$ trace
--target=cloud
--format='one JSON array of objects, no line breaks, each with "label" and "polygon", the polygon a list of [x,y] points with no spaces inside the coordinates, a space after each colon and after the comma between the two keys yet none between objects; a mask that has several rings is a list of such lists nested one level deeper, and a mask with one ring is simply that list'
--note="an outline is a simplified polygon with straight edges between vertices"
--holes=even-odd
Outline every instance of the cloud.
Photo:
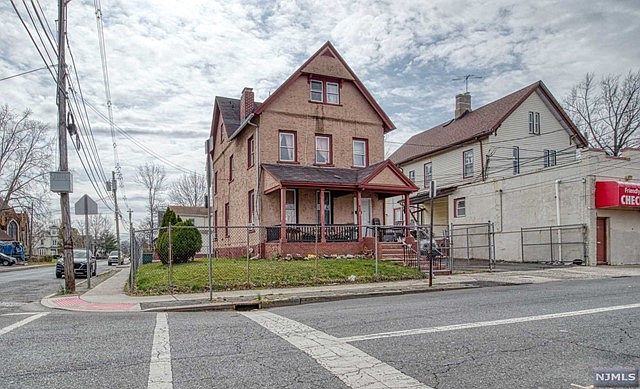
[{"label": "cloud", "polygon": [[[204,163],[203,143],[209,132],[214,95],[237,97],[244,86],[254,87],[257,100],[263,100],[327,39],[332,41],[399,128],[387,136],[389,153],[411,135],[451,118],[455,94],[464,90],[463,82],[451,80],[467,73],[484,77],[469,84],[476,107],[542,78],[559,100],[587,72],[624,73],[640,64],[639,26],[640,6],[637,2],[585,2],[577,0],[528,2],[495,0],[476,2],[457,0],[419,1],[308,1],[232,1],[192,0],[179,5],[170,0],[102,0],[103,16],[115,123],[148,148],[179,166],[201,171]],[[93,4],[90,0],[69,2],[69,38],[85,99],[105,114],[106,107]],[[35,116],[50,124],[53,135],[56,123],[55,88],[49,72],[41,71],[0,83],[0,99],[17,109],[32,108]],[[0,77],[43,66],[42,62],[8,1],[0,4],[0,21],[4,27],[0,42]],[[145,191],[134,180],[136,166],[155,159],[118,132],[116,141],[128,199],[136,220],[144,218]],[[103,119],[89,110],[98,152],[107,176],[114,168],[111,131]],[[94,192],[73,152],[69,163],[77,171],[76,194]],[[55,28],[56,2],[41,2],[50,24]],[[166,165],[169,180],[176,179],[182,171]]]}]

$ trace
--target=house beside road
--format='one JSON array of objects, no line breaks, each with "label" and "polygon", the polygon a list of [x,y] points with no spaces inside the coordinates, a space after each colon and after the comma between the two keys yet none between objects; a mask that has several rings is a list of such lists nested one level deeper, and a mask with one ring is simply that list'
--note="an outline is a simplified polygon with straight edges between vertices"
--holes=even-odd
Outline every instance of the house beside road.
[{"label": "house beside road", "polygon": [[[640,264],[640,149],[625,149],[619,157],[608,156],[604,151],[587,148],[587,142],[543,82],[539,81],[476,109],[472,109],[470,93],[456,95],[455,113],[451,120],[414,136],[389,157],[422,189],[410,197],[411,209],[409,223],[428,224],[430,208],[429,182],[434,179],[438,187],[434,197],[434,234],[444,240],[454,232],[452,255],[471,258],[531,262],[564,262],[581,261],[587,264]],[[402,197],[387,198],[385,209],[386,217],[401,225],[406,222]]]}]

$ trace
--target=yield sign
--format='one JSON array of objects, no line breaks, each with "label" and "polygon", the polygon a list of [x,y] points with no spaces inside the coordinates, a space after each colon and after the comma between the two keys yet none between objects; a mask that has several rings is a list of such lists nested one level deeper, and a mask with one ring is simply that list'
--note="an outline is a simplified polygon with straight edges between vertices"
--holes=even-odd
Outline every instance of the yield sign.
[{"label": "yield sign", "polygon": [[75,215],[91,215],[98,214],[98,206],[96,202],[89,197],[86,193],[85,195],[80,198],[75,204]]}]

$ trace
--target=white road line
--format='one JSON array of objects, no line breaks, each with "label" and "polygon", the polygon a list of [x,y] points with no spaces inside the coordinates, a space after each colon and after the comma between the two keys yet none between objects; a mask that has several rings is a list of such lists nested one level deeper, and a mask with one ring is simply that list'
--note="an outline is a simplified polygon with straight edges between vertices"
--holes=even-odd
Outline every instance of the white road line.
[{"label": "white road line", "polygon": [[1,314],[0,316],[13,316],[30,315],[35,315],[41,313],[39,312],[14,312],[16,313],[11,313]]},{"label": "white road line", "polygon": [[251,312],[243,312],[242,314],[290,343],[313,358],[322,366],[328,370],[351,388],[415,388],[432,389],[427,386],[351,345],[347,344],[337,338],[298,322],[266,311],[255,311]]},{"label": "white road line", "polygon": [[569,317],[593,314],[622,310],[640,308],[640,303],[623,305],[582,310],[540,315],[488,321],[475,322],[469,323],[441,326],[406,330],[387,332],[374,334],[355,336],[340,338],[340,340],[347,343],[367,340],[388,338],[441,332],[484,327],[519,323],[544,320]]},{"label": "white road line", "polygon": [[156,319],[150,364],[148,380],[148,388],[159,389],[173,389],[170,347],[169,331],[167,313],[158,313]]},{"label": "white road line", "polygon": [[50,312],[42,312],[29,317],[1,329],[0,330],[0,336],[20,327],[47,315]]}]

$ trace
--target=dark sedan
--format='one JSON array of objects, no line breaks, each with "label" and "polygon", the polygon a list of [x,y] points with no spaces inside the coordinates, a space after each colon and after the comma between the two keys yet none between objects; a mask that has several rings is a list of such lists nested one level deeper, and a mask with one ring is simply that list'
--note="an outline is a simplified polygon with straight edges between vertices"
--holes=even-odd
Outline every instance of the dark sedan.
[{"label": "dark sedan", "polygon": [[[77,276],[82,276],[87,277],[87,259],[86,250],[81,249],[73,250],[74,264],[74,274]],[[64,259],[60,258],[57,262],[56,267],[56,278],[62,278],[64,274]],[[91,257],[91,275],[96,277],[97,269],[97,264],[95,258]]]}]

